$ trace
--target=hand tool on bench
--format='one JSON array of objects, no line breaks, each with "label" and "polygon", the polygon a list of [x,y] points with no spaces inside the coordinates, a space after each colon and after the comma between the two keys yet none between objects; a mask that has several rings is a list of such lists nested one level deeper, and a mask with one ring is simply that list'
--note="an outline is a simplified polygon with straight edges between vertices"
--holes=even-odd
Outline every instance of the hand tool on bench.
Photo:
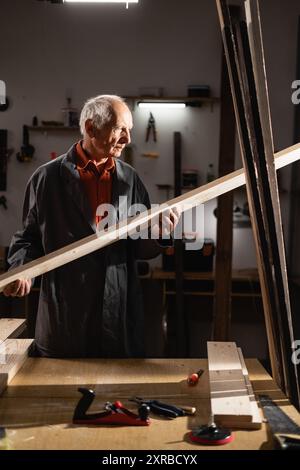
[{"label": "hand tool on bench", "polygon": [[282,450],[300,450],[300,427],[279,408],[275,402],[267,395],[259,395],[258,397],[263,410],[264,415],[267,420],[273,435],[276,448]]},{"label": "hand tool on bench", "polygon": [[164,416],[168,418],[175,418],[188,415],[186,414],[194,414],[196,408],[188,407],[178,407],[174,405],[169,404],[158,401],[159,400],[144,399],[140,397],[134,397],[129,400],[137,403],[140,405],[147,405],[152,413],[157,415]]},{"label": "hand tool on bench", "polygon": [[196,430],[189,433],[189,437],[191,441],[198,444],[215,446],[218,445],[223,445],[232,442],[234,438],[234,436],[229,429],[220,427],[215,424],[212,417],[208,425],[204,425]]},{"label": "hand tool on bench", "polygon": [[105,411],[97,413],[86,413],[94,400],[95,396],[94,391],[86,388],[79,388],[78,390],[82,395],[75,409],[73,417],[73,424],[102,425],[117,425],[140,426],[146,426],[150,424],[149,415],[149,408],[143,404],[139,407],[138,414],[136,414],[125,408],[119,400],[114,403],[107,402],[105,406]]},{"label": "hand tool on bench", "polygon": [[193,386],[197,384],[199,380],[199,379],[204,372],[204,371],[202,368],[195,373],[190,374],[187,379],[187,381],[188,385]]}]

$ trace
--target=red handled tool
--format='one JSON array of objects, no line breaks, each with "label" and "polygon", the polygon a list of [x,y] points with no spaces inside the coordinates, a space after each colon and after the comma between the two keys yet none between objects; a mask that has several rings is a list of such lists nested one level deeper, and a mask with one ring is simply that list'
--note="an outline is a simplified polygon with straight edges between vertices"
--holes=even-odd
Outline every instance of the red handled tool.
[{"label": "red handled tool", "polygon": [[198,383],[199,379],[204,372],[205,371],[201,369],[196,372],[197,373],[192,373],[192,374],[188,376],[187,381],[188,385],[194,386],[195,385]]},{"label": "red handled tool", "polygon": [[150,424],[149,413],[149,407],[142,403],[138,410],[138,414],[133,413],[124,407],[120,401],[113,403],[107,402],[105,406],[106,410],[99,413],[91,413],[87,414],[88,409],[92,403],[95,397],[95,391],[84,388],[79,388],[78,390],[82,395],[75,409],[73,417],[73,424],[102,425],[116,425],[139,426],[146,426]]}]

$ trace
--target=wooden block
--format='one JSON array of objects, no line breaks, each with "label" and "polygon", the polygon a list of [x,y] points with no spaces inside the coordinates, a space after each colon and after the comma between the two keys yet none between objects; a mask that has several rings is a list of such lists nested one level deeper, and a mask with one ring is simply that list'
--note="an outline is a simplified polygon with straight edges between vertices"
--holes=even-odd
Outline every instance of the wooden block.
[{"label": "wooden block", "polygon": [[255,398],[254,392],[249,378],[248,371],[246,367],[242,352],[240,348],[237,348],[240,359],[244,379],[249,397],[251,410],[252,414],[252,420],[249,422],[246,421],[242,422],[233,418],[229,419],[225,418],[220,420],[219,423],[223,426],[231,428],[248,429],[260,429],[262,425],[262,416]]},{"label": "wooden block", "polygon": [[207,345],[209,364],[209,371],[225,371],[242,370],[242,367],[236,345],[234,342],[208,342]]},{"label": "wooden block", "polygon": [[207,342],[208,356],[208,364],[211,393],[211,409],[215,422],[225,421],[248,422],[252,422],[252,412],[247,388],[245,382],[239,355],[235,343],[229,342]]},{"label": "wooden block", "polygon": [[7,339],[0,344],[0,396],[7,386],[22,366],[28,356],[28,351],[34,339]]},{"label": "wooden block", "polygon": [[19,336],[24,330],[26,326],[26,322],[24,319],[2,318],[0,320],[0,343],[7,339],[8,338],[15,338]]},{"label": "wooden block", "polygon": [[255,397],[252,385],[249,378],[248,372],[241,349],[239,348],[238,347],[238,352],[240,357],[243,373],[244,376],[247,389],[249,395],[250,403],[252,411],[252,419],[253,429],[258,429],[261,427],[262,423],[262,416]]}]

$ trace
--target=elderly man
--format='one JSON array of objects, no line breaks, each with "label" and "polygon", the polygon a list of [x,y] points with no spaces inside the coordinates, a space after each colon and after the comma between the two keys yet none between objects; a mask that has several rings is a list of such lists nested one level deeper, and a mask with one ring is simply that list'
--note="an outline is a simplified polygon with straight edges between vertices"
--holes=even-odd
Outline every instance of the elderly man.
[{"label": "elderly man", "polygon": [[[16,233],[11,242],[8,260],[12,268],[16,267],[58,249],[95,232],[97,221],[97,207],[102,204],[111,203],[118,212],[119,196],[127,197],[128,205],[141,204],[150,207],[148,193],[135,170],[118,158],[126,145],[130,143],[130,132],[132,128],[132,114],[120,96],[102,95],[88,100],[82,109],[80,123],[83,139],[77,143],[64,155],[38,168],[31,178],[27,186],[24,205],[23,230]],[[46,274],[42,278],[36,325],[35,342],[37,354],[50,357],[143,357],[144,351],[142,300],[137,276],[136,259],[142,240],[122,239],[112,245],[83,257]],[[5,287],[4,295],[23,296],[31,291],[31,279],[21,279]],[[173,228],[178,221],[178,214],[172,211],[168,219]]]}]

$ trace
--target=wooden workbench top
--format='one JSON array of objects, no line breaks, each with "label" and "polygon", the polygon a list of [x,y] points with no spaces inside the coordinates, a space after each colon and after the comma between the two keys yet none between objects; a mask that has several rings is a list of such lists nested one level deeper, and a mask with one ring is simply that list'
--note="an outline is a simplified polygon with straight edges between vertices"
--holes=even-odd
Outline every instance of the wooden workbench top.
[{"label": "wooden workbench top", "polygon": [[[71,449],[107,449],[114,450],[119,449],[194,450],[212,449],[215,447],[205,447],[190,443],[187,438],[187,432],[207,422],[210,413],[207,362],[203,359],[158,359],[136,360],[106,360],[100,359],[68,360],[37,358],[28,358],[23,366],[0,399],[0,425],[6,427],[8,442],[12,449]],[[150,427],[92,427],[72,425],[72,417],[75,406],[80,396],[76,389],[80,386],[92,387],[96,392],[96,399],[90,411],[101,411],[105,402],[120,399],[125,405],[134,408],[127,398],[137,395],[152,398],[159,398],[173,404],[196,406],[198,414],[194,417],[183,417],[172,421],[157,417],[152,417]],[[249,358],[246,363],[255,392],[266,392],[300,425],[300,415],[289,403],[257,360]],[[221,446],[223,450],[271,448],[271,440],[264,426],[259,431],[235,431],[235,441],[225,446]],[[187,375],[201,368],[206,369],[197,386],[188,388],[186,381]]]}]

